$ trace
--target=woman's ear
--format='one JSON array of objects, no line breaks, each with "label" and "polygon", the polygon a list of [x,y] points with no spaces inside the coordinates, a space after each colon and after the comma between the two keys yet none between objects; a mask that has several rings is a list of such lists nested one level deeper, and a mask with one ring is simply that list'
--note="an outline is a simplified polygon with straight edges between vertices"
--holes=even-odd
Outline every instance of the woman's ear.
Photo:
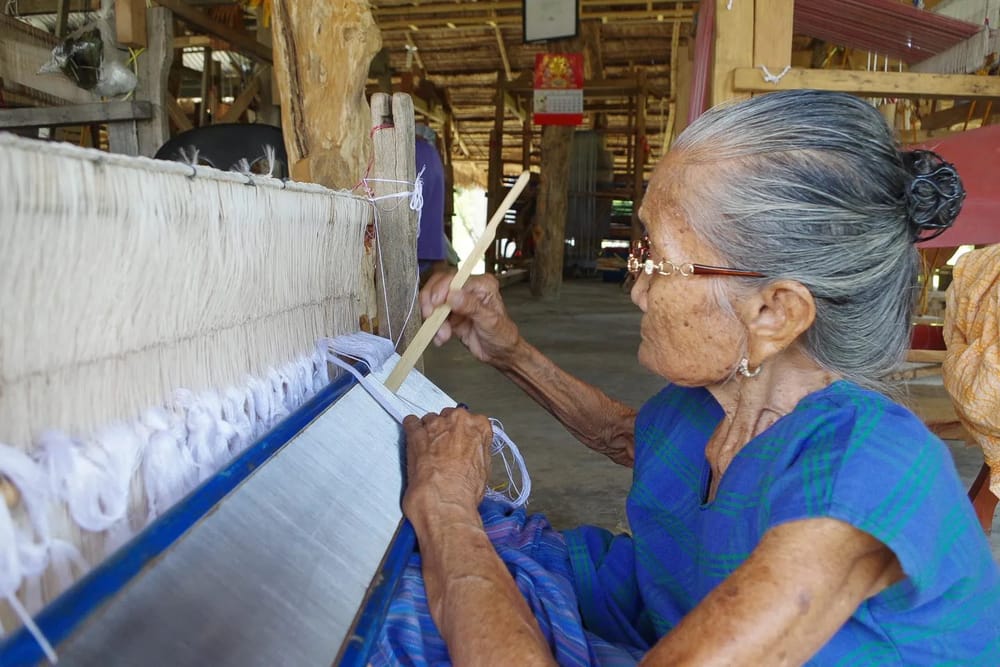
[{"label": "woman's ear", "polygon": [[740,308],[742,317],[748,332],[748,352],[751,366],[756,366],[791,346],[795,340],[811,326],[815,319],[815,301],[809,290],[799,282],[791,280],[778,280],[767,285],[751,298],[744,301]]}]

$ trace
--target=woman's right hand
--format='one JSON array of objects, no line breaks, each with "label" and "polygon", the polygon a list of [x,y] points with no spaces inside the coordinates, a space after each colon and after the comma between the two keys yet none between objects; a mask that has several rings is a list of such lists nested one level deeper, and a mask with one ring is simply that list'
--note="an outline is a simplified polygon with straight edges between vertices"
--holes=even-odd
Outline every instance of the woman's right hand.
[{"label": "woman's right hand", "polygon": [[499,292],[499,284],[493,275],[471,276],[461,290],[451,291],[450,286],[454,273],[449,271],[433,274],[419,294],[422,315],[425,319],[440,305],[447,302],[451,307],[451,314],[435,334],[434,343],[439,346],[454,336],[458,337],[478,360],[500,367],[508,365],[518,342],[519,335],[517,327],[507,313]]}]

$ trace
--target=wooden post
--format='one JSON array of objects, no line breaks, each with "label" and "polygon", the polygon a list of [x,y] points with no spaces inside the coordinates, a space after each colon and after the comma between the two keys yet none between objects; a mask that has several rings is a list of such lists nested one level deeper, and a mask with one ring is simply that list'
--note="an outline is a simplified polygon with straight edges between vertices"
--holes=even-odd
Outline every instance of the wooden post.
[{"label": "wooden post", "polygon": [[[143,48],[147,46],[148,42],[147,17],[147,5],[146,0],[115,0],[115,20],[118,42],[123,45],[135,48]],[[173,32],[172,24],[170,28],[171,36]]]},{"label": "wooden post", "polygon": [[[492,216],[497,209],[503,197],[503,144],[505,111],[504,86],[498,74],[496,86],[494,126],[490,135],[488,170],[488,182],[487,203],[488,217]],[[485,257],[485,269],[487,273],[494,273],[496,269],[496,241],[487,250]]]},{"label": "wooden post", "polygon": [[633,183],[633,204],[631,220],[631,237],[633,241],[638,240],[642,235],[642,225],[638,215],[644,193],[644,175],[647,155],[646,146],[647,142],[646,131],[646,108],[648,96],[645,70],[640,70],[638,76],[639,91],[637,96]]},{"label": "wooden post", "polygon": [[[417,266],[416,247],[419,220],[416,213],[407,205],[407,201],[390,200],[388,204],[379,207],[378,222],[378,250],[375,278],[378,307],[378,333],[399,342],[399,349],[404,349],[419,328],[421,319],[417,311],[407,319],[416,287]],[[372,95],[371,110],[371,122],[374,151],[373,178],[411,183],[415,180],[415,142],[413,103],[409,95],[397,93],[390,98],[381,92]],[[396,183],[387,183],[376,180],[371,183],[376,197],[405,191],[407,186]],[[385,118],[391,118],[391,124],[385,123]]]},{"label": "wooden post", "polygon": [[[118,122],[109,124],[107,128],[109,148],[110,152],[134,156],[139,154],[139,148],[136,124],[132,122]],[[113,10],[114,0],[101,0],[101,8],[103,12],[109,12]],[[111,26],[111,32],[115,33],[115,27]]]},{"label": "wooden post", "polygon": [[273,0],[273,23],[274,59],[281,96],[282,123],[291,176],[298,181],[316,182],[333,188],[352,188],[363,175],[371,155],[369,132],[370,111],[365,100],[365,88],[370,61],[381,47],[381,34],[373,18],[367,0],[316,0],[312,2],[296,2],[292,0]]},{"label": "wooden post", "polygon": [[201,100],[199,110],[198,127],[205,127],[208,123],[208,115],[212,70],[212,48],[207,46],[203,50],[203,68],[200,86],[200,94]]},{"label": "wooden post", "polygon": [[[259,122],[275,126],[281,126],[280,109],[278,105],[279,97],[279,89],[273,64],[259,64],[261,71],[260,105],[257,109],[256,119]],[[258,28],[256,32],[257,41],[263,44],[268,48],[272,48],[272,34],[270,26],[265,28],[258,22]]]},{"label": "wooden post", "polygon": [[532,122],[533,110],[533,98],[528,98],[526,109],[525,118],[522,124],[522,170],[526,171],[530,169],[531,163],[531,158],[530,153],[532,144],[533,132]]},{"label": "wooden post", "polygon": [[676,87],[672,78],[671,86],[674,90],[675,109],[673,126],[674,130],[673,137],[677,136],[687,127],[691,90],[691,81],[693,62],[691,48],[687,45],[679,45],[677,52],[677,63],[676,68],[672,68],[672,77],[676,77]]},{"label": "wooden post", "polygon": [[546,299],[558,298],[561,288],[564,259],[565,227],[568,208],[568,192],[571,150],[574,131],[574,127],[548,125],[543,127],[541,135],[542,162],[536,207],[536,225],[534,229],[535,252],[530,274],[532,294],[537,298]]},{"label": "wooden post", "polygon": [[632,174],[634,163],[634,139],[635,135],[634,131],[635,125],[636,96],[631,95],[627,98],[629,103],[626,125],[626,163],[625,168],[626,174]]},{"label": "wooden post", "polygon": [[677,117],[677,84],[679,65],[679,48],[680,23],[674,23],[672,31],[670,59],[670,74],[668,104],[669,105],[668,118],[662,140],[660,158],[668,150],[675,133],[675,124]]},{"label": "wooden post", "polygon": [[136,124],[138,154],[150,157],[170,138],[169,127],[169,112],[167,107],[168,87],[168,79],[174,56],[173,39],[173,15],[170,10],[159,6],[154,6],[144,11],[143,29],[147,43],[146,49],[138,60],[138,83],[135,94],[136,99],[150,102],[153,116],[147,121],[143,121]]},{"label": "wooden post", "polygon": [[792,50],[794,0],[755,0],[754,19],[753,67],[766,67],[773,75],[778,75],[791,64]]},{"label": "wooden post", "polygon": [[57,38],[61,39],[65,37],[67,32],[68,17],[69,11],[69,0],[57,0],[56,9],[56,17],[55,34]]},{"label": "wooden post", "polygon": [[454,164],[453,160],[454,140],[454,125],[452,112],[448,110],[445,115],[442,131],[441,141],[443,148],[442,152],[445,175],[444,227],[446,236],[449,242],[453,241],[452,220],[454,213]]},{"label": "wooden post", "polygon": [[715,32],[713,44],[713,63],[711,97],[711,105],[717,105],[730,99],[742,99],[748,97],[748,93],[737,93],[734,89],[734,69],[752,66],[753,60],[754,36],[754,0],[715,0]]}]

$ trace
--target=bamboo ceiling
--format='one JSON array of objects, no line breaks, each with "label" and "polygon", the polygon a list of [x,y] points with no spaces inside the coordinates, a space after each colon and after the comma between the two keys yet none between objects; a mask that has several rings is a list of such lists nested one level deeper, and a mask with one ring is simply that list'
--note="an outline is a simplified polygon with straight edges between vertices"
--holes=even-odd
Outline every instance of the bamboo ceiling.
[{"label": "bamboo ceiling", "polygon": [[[633,127],[637,71],[644,71],[648,90],[646,125],[650,152],[654,157],[660,155],[662,132],[667,120],[670,89],[670,54],[674,23],[680,24],[680,41],[685,44],[693,20],[695,3],[675,0],[646,1],[626,0],[580,0],[580,30],[576,40],[561,40],[548,47],[544,44],[525,44],[522,37],[522,0],[490,0],[471,2],[375,0],[372,4],[396,87],[404,84],[401,75],[413,68],[438,89],[420,88],[431,99],[437,91],[441,103],[451,111],[459,141],[453,142],[454,161],[472,161],[484,172],[488,158],[490,131],[494,125],[497,83],[517,80],[533,71],[535,55],[551,47],[585,52],[589,79],[621,80],[624,88],[617,92],[591,93],[585,89],[586,127],[590,127],[599,113],[603,114],[607,146],[614,154],[619,173],[624,177]],[[504,161],[512,171],[522,163],[522,117],[529,112],[530,94],[524,85],[508,99],[504,125]],[[538,164],[539,139],[536,125],[532,145],[532,162]],[[431,124],[440,126],[439,118],[431,118]]]}]

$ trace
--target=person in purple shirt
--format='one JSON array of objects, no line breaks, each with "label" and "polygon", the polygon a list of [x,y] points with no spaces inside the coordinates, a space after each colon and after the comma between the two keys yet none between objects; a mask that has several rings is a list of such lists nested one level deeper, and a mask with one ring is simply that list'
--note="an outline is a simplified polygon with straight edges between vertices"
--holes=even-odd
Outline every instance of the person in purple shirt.
[{"label": "person in purple shirt", "polygon": [[420,174],[422,169],[423,193],[423,206],[420,213],[419,232],[417,246],[418,265],[422,283],[434,269],[443,265],[447,258],[446,240],[444,230],[444,204],[445,188],[443,163],[435,145],[435,135],[434,130],[418,122],[415,126],[415,159],[416,173]]}]

